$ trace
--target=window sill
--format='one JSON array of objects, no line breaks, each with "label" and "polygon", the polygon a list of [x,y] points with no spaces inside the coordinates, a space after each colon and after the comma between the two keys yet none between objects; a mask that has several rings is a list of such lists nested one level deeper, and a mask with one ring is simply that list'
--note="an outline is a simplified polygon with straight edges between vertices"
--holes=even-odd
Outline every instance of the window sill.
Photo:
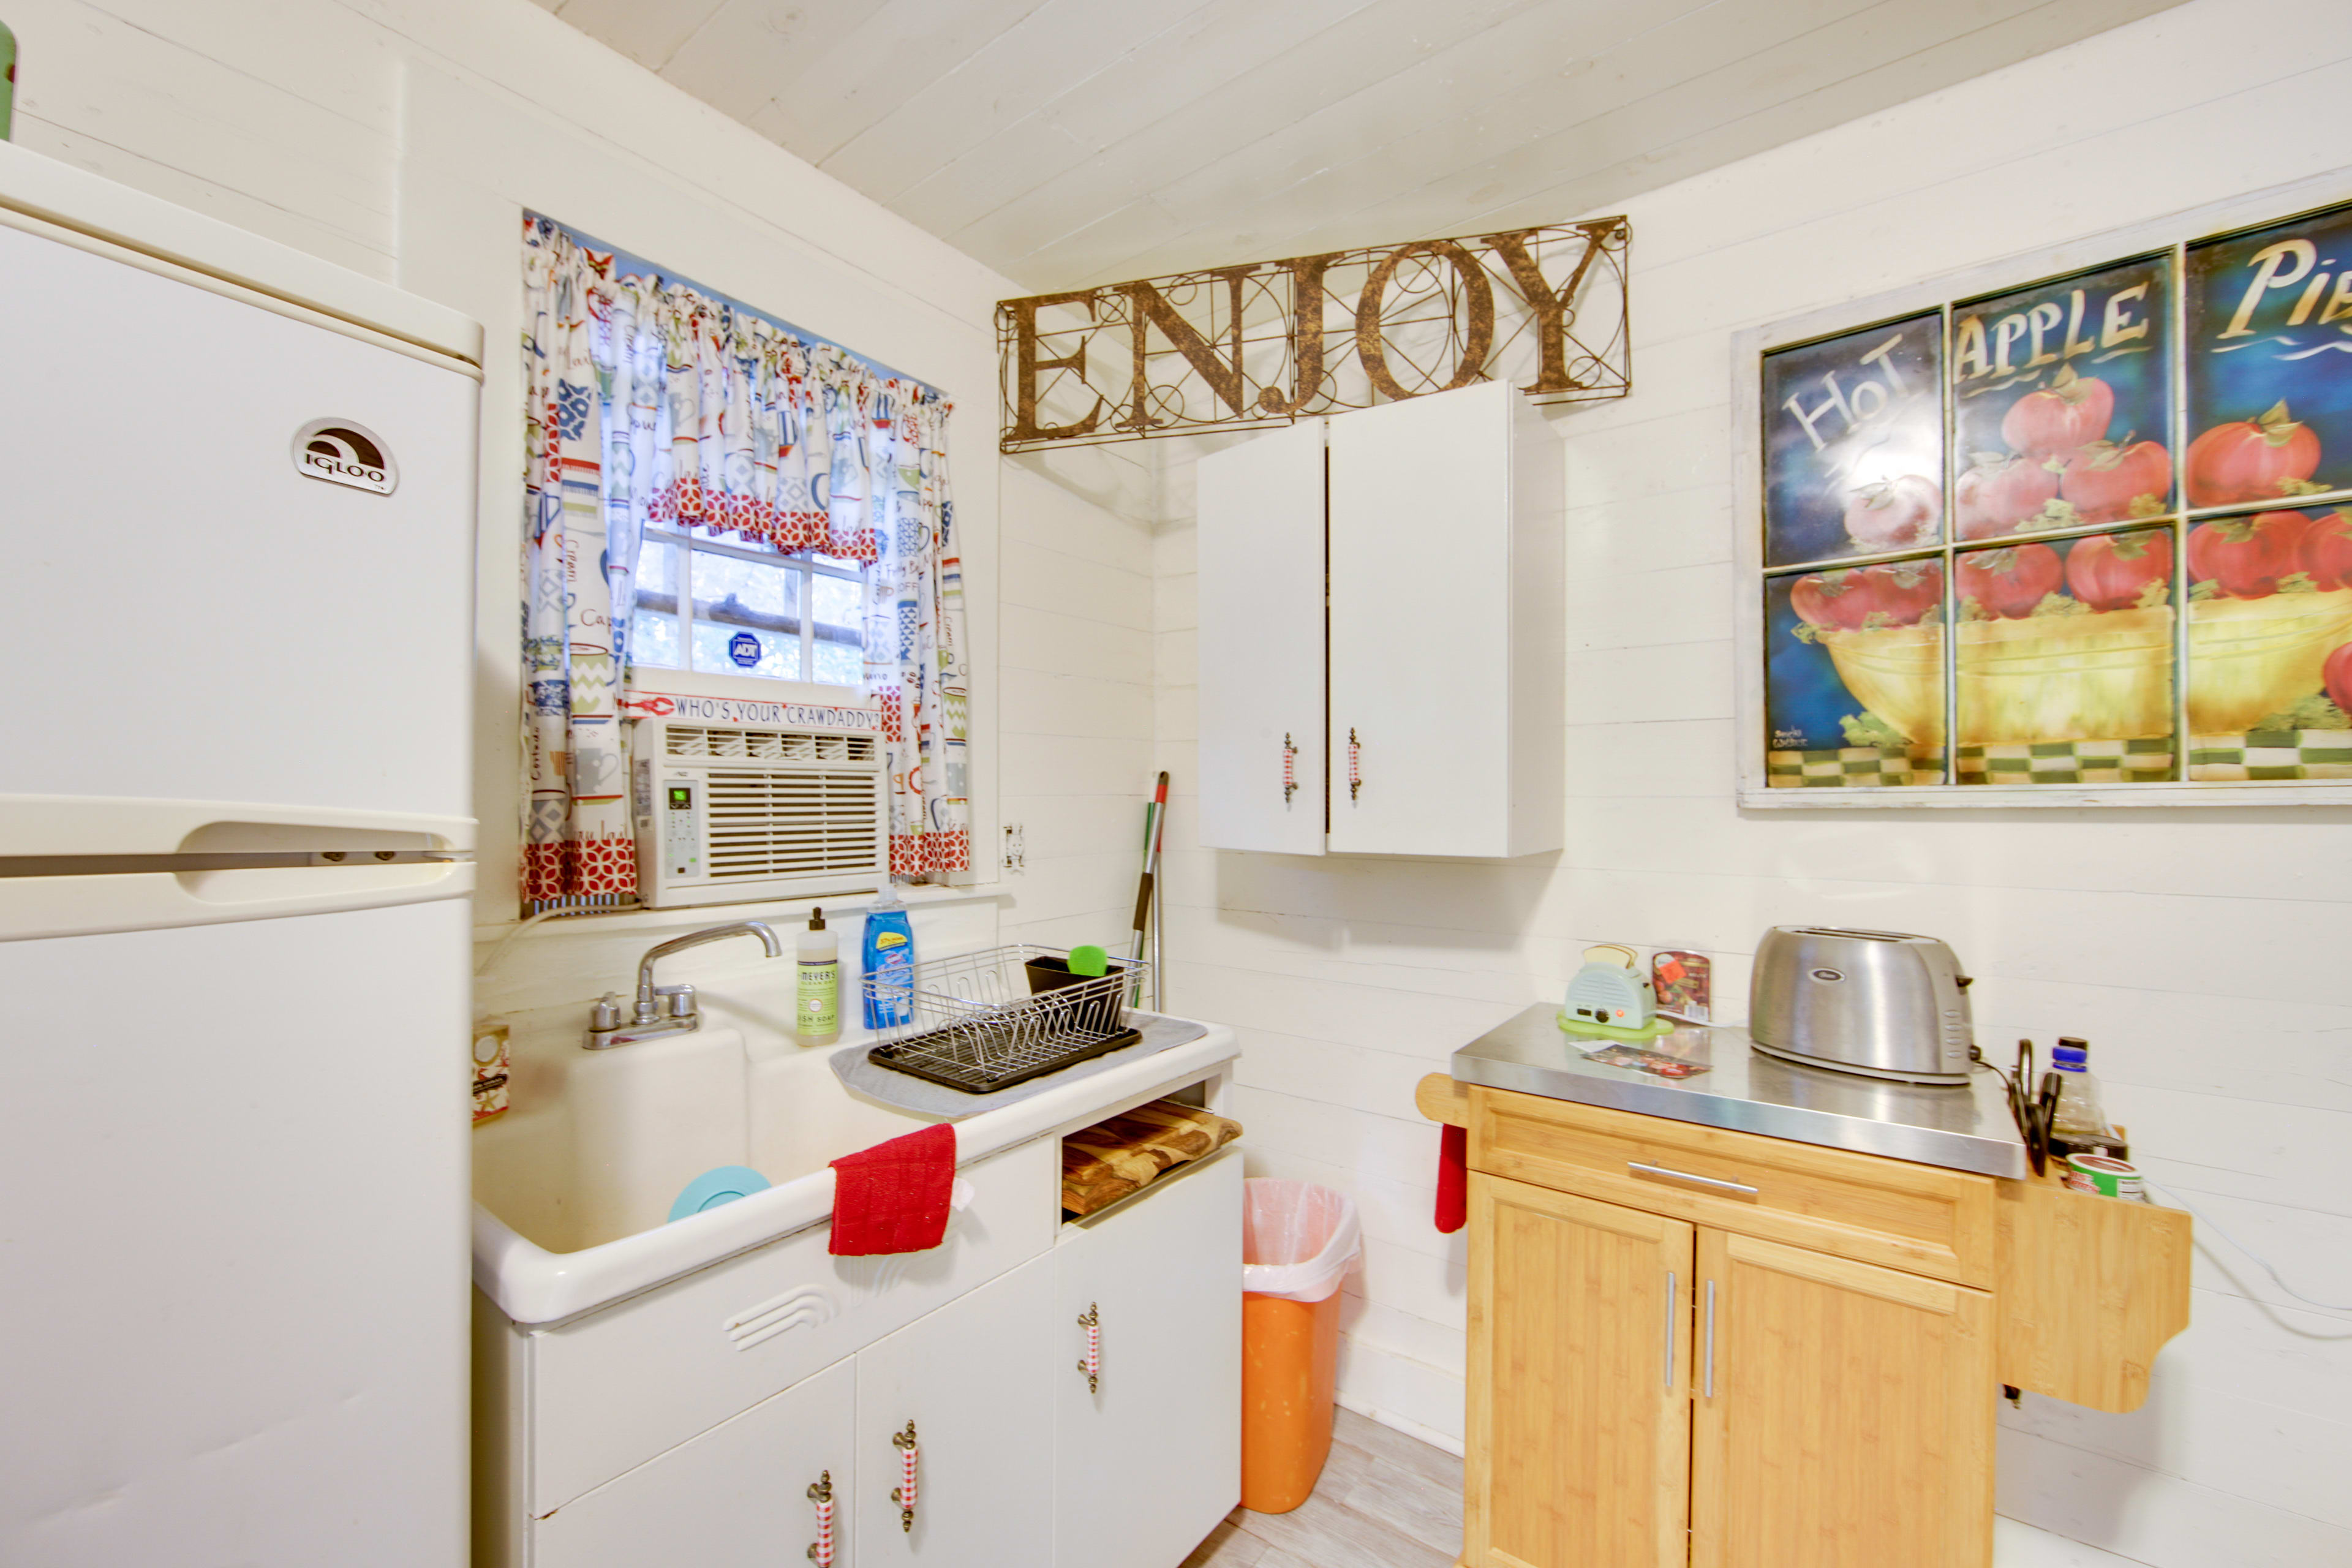
[{"label": "window sill", "polygon": [[2105,808],[2125,807],[2298,807],[2352,805],[2352,783],[2337,781],[2281,780],[2127,784],[1950,785],[1800,789],[1744,786],[1738,792],[1739,807],[1753,810],[1953,809],[1996,807]]},{"label": "window sill", "polygon": [[[488,974],[513,943],[551,928],[604,935],[698,928],[740,920],[762,920],[773,924],[805,920],[812,909],[822,906],[832,916],[862,915],[875,905],[876,893],[854,892],[839,896],[754,901],[667,909],[633,909],[607,913],[541,915],[474,928],[475,942],[496,944],[476,964],[477,978]],[[1013,896],[999,885],[968,887],[926,885],[900,889],[900,896],[910,910],[1008,900]]]}]

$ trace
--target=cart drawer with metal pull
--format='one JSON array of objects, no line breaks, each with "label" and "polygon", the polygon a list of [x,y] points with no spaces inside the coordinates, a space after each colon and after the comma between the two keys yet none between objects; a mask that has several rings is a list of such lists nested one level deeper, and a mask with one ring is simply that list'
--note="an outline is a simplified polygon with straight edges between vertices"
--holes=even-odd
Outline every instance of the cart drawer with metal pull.
[{"label": "cart drawer with metal pull", "polygon": [[1969,1285],[1990,1287],[1994,1276],[1993,1178],[1510,1091],[1471,1088],[1470,1163],[1480,1171],[1700,1224]]}]

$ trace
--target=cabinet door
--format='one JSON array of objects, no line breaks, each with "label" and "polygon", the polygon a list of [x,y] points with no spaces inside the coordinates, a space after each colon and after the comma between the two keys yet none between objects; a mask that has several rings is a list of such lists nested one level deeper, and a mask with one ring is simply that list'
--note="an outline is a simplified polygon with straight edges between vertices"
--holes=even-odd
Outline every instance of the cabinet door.
[{"label": "cabinet door", "polygon": [[1991,1296],[1982,1291],[1708,1228],[1700,1232],[1699,1364],[1693,1461],[1693,1563],[1696,1568],[1783,1568],[1797,1562],[1826,1568],[1985,1568],[1990,1560],[1994,1386]]},{"label": "cabinet door", "polygon": [[1679,1568],[1686,1562],[1694,1226],[1682,1222],[1475,1173],[1471,1174],[1467,1506],[1465,1563],[1472,1568],[1581,1568],[1587,1564]]},{"label": "cabinet door", "polygon": [[809,1489],[829,1476],[835,1519],[833,1562],[844,1568],[850,1563],[849,1500],[854,1496],[854,1363],[845,1360],[564,1506],[533,1524],[533,1562],[541,1568],[633,1568],[689,1557],[698,1568],[771,1568],[813,1561],[807,1551],[819,1541],[819,1515]]},{"label": "cabinet door", "polygon": [[1324,420],[1309,420],[1201,459],[1197,466],[1200,825],[1204,847],[1320,855],[1325,833],[1325,571]]},{"label": "cabinet door", "polygon": [[[1056,1252],[1056,1563],[1084,1568],[1172,1568],[1214,1529],[1240,1498],[1242,1164],[1238,1151],[1226,1151],[1199,1168],[1164,1178],[1130,1204],[1088,1225],[1069,1226]],[[1085,1370],[1087,1317],[1099,1332],[1098,1377],[1090,1387]]]},{"label": "cabinet door", "polygon": [[1329,659],[1330,849],[1334,852],[1484,856],[1507,854],[1512,784],[1509,752],[1512,387],[1498,383],[1402,401],[1333,417],[1329,436]]},{"label": "cabinet door", "polygon": [[[1049,1563],[1052,1545],[1053,1369],[1070,1343],[1055,1324],[1052,1258],[1040,1257],[858,1352],[856,1395],[858,1568],[919,1563],[942,1568]],[[893,1440],[914,1426],[915,1503],[909,1521],[891,1494],[903,1485],[904,1451]]]}]

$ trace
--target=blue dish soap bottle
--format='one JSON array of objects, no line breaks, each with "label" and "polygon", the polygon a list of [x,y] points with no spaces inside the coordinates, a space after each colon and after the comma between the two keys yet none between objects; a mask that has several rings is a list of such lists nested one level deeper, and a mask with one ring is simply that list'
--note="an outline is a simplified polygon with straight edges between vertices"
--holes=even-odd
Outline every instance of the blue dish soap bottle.
[{"label": "blue dish soap bottle", "polygon": [[863,978],[863,1022],[868,1029],[897,1028],[913,1021],[913,981],[916,960],[909,913],[892,881],[887,885],[865,916],[861,950]]}]

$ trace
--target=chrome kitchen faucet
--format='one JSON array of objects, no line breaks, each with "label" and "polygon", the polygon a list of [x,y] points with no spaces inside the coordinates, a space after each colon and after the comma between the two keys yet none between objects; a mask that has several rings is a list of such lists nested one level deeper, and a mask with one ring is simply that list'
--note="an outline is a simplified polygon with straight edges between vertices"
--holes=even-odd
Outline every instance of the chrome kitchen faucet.
[{"label": "chrome kitchen faucet", "polygon": [[660,959],[704,943],[735,936],[757,936],[771,959],[782,957],[782,944],[765,922],[744,921],[712,927],[659,943],[646,952],[639,964],[633,1023],[623,1026],[618,993],[608,992],[591,1007],[591,1026],[583,1045],[585,1049],[604,1049],[699,1029],[701,1021],[694,988],[685,984],[656,986],[653,978],[654,965]]}]

